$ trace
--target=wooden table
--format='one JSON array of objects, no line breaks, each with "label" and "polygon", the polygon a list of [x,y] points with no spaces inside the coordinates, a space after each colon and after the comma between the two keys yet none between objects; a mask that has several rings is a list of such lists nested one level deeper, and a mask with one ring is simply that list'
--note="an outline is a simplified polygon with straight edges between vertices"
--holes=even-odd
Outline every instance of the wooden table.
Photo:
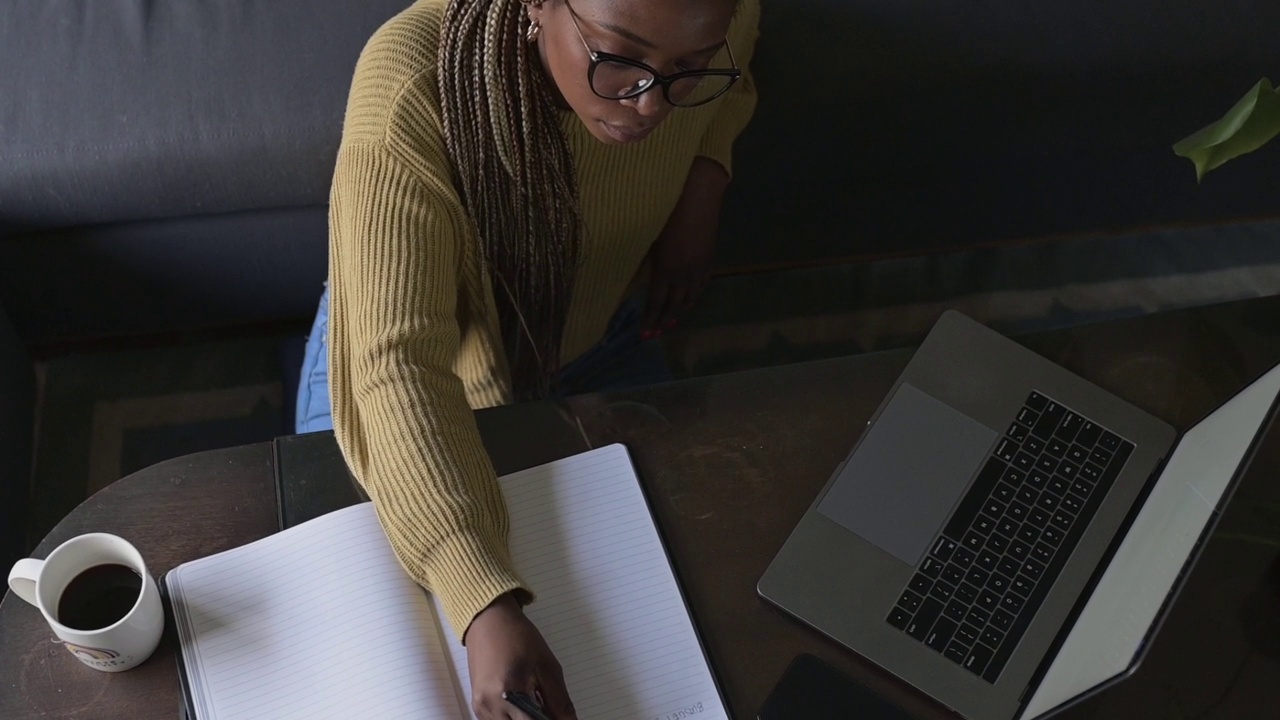
[{"label": "wooden table", "polygon": [[[547,407],[557,420],[541,430],[566,447],[624,442],[631,451],[736,718],[752,718],[790,659],[800,652],[816,653],[921,717],[947,717],[945,712],[906,686],[758,600],[753,587],[774,554],[848,449],[910,356],[903,350],[697,379],[630,392],[575,397]],[[1068,718],[1272,718],[1280,701],[1280,481],[1280,438],[1270,434],[1143,665],[1132,679],[1068,712]],[[1021,338],[1027,345],[1182,429],[1280,359],[1280,298],[1249,301],[1062,330]],[[273,479],[279,442],[191,455],[154,466],[121,480],[86,501],[55,528],[32,554],[41,558],[65,539],[87,531],[115,532],[135,542],[157,575],[186,560],[252,541],[277,529],[279,508]],[[7,594],[0,611],[0,717],[171,718],[180,704],[171,634],[150,661],[118,676],[92,672],[64,652],[34,609]],[[482,412],[488,423],[530,425],[528,407]],[[332,450],[307,456],[335,472]]]}]

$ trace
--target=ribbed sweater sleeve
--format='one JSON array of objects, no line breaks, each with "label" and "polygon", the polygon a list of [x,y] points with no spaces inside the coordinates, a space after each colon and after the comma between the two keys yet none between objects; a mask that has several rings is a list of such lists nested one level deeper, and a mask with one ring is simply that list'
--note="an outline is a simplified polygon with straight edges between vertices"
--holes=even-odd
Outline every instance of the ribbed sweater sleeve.
[{"label": "ribbed sweater sleeve", "polygon": [[523,587],[512,571],[506,543],[507,515],[492,466],[484,449],[461,383],[452,366],[460,345],[456,311],[460,216],[446,188],[409,170],[386,148],[377,144],[347,144],[340,152],[331,203],[331,291],[330,354],[334,427],[348,463],[376,506],[379,518],[398,557],[413,578],[439,596],[454,629],[461,638],[473,617],[500,594]]},{"label": "ribbed sweater sleeve", "polygon": [[481,441],[462,377],[492,374],[484,354],[464,352],[460,319],[468,310],[463,299],[475,296],[474,281],[471,226],[453,182],[453,166],[444,147],[435,84],[434,58],[443,3],[419,3],[378,32],[369,43],[356,68],[330,196],[330,292],[329,353],[330,387],[335,434],[352,473],[370,496],[392,547],[409,575],[440,598],[449,622],[461,638],[476,614],[501,594],[515,589],[525,602],[532,598],[512,569],[507,546],[508,519],[495,473]]}]

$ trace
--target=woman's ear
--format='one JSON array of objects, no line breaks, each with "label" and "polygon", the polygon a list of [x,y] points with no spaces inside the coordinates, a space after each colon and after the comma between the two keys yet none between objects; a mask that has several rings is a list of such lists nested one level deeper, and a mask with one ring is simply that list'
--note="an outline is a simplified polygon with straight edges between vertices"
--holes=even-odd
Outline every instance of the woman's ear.
[{"label": "woman's ear", "polygon": [[525,6],[526,12],[530,22],[535,22],[540,21],[544,3],[544,0],[518,0]]},{"label": "woman's ear", "polygon": [[524,38],[527,43],[534,44],[538,41],[542,26],[541,20],[542,6],[542,0],[520,0],[525,7],[527,18],[527,24]]}]

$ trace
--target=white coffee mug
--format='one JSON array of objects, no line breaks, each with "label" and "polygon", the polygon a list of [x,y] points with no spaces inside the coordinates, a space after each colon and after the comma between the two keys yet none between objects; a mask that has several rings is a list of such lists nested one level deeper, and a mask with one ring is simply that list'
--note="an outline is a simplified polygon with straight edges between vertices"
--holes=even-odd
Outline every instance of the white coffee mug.
[{"label": "white coffee mug", "polygon": [[[155,582],[148,572],[142,556],[132,544],[112,534],[92,533],[75,537],[61,544],[44,561],[30,558],[19,560],[10,571],[7,582],[15,594],[38,608],[57,636],[72,654],[89,667],[106,672],[120,672],[134,667],[148,658],[159,644],[164,624],[163,608]],[[84,571],[102,565],[123,565],[141,577],[141,586],[131,607],[118,618],[103,627],[80,629],[66,625],[57,618],[65,589]]]}]

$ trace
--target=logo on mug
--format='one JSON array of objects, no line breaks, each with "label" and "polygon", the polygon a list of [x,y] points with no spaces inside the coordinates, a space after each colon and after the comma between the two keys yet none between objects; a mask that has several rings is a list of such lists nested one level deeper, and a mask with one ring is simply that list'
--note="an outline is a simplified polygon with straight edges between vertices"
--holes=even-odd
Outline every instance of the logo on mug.
[{"label": "logo on mug", "polygon": [[63,643],[74,655],[83,660],[93,662],[108,662],[121,656],[119,653],[113,650],[83,646],[68,642]]}]

